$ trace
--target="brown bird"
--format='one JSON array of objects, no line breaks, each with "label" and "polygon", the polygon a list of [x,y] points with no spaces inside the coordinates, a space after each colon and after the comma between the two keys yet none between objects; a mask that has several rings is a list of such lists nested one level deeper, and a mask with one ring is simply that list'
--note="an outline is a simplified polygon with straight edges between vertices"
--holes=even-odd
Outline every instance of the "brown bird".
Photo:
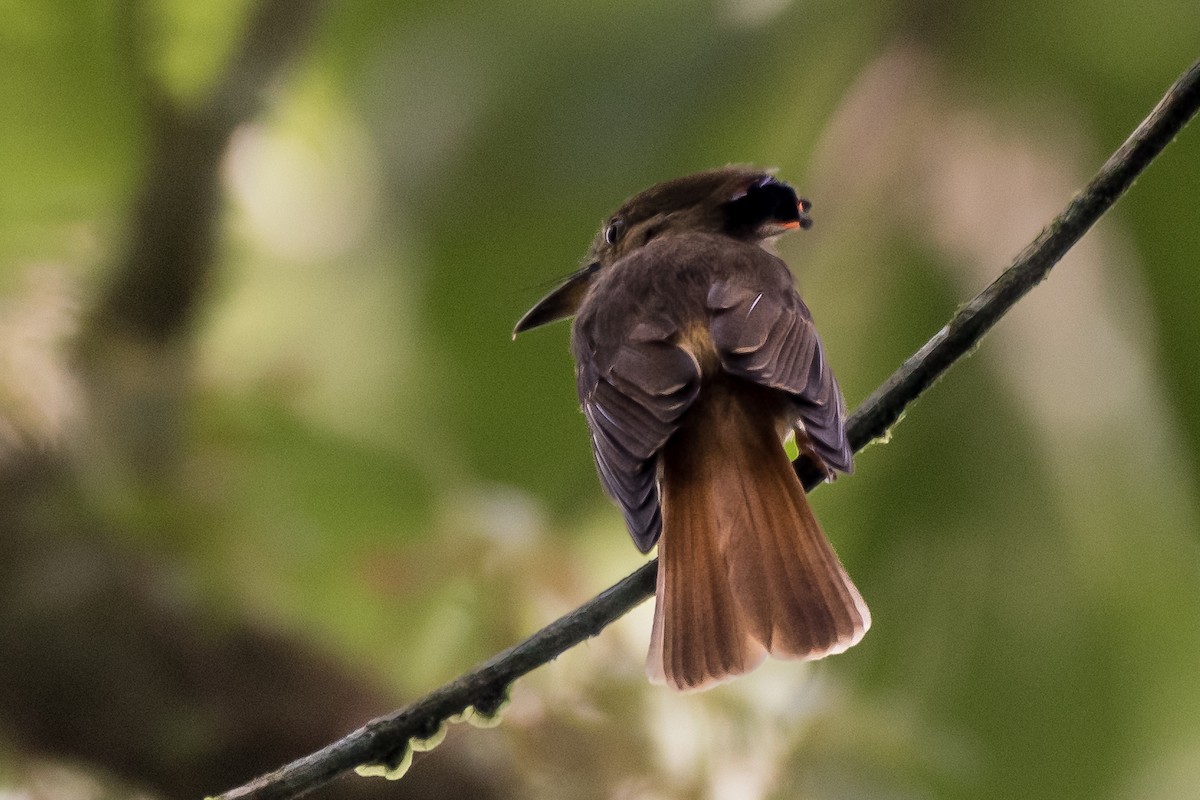
[{"label": "brown bird", "polygon": [[659,543],[657,598],[647,670],[651,680],[683,690],[702,689],[756,668],[768,654],[786,659],[813,659],[844,651],[859,641],[871,624],[868,610],[816,520],[783,446],[793,432],[799,449],[829,477],[852,470],[852,453],[845,434],[845,402],[825,359],[822,344],[786,264],[767,248],[783,231],[811,227],[810,204],[785,183],[762,171],[730,166],[662,183],[630,199],[601,227],[584,265],[517,322],[514,334],[575,314],[572,336],[579,396],[590,430],[594,456],[604,488],[620,506],[635,544],[644,553]]}]

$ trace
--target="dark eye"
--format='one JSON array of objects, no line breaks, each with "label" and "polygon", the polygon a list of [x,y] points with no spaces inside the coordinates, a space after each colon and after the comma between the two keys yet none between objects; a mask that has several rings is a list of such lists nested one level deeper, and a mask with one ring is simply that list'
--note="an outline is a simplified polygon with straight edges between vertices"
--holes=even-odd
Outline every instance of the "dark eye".
[{"label": "dark eye", "polygon": [[607,244],[612,245],[616,244],[621,238],[625,230],[625,222],[619,218],[612,221],[606,228],[604,232],[604,239]]}]

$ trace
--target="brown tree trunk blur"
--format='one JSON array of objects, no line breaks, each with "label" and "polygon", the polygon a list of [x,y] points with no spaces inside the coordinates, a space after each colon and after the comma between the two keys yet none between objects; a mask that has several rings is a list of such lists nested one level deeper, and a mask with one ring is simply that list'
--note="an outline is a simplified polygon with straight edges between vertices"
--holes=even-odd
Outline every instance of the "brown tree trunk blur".
[{"label": "brown tree trunk blur", "polygon": [[[302,52],[320,15],[321,0],[263,0],[251,15],[242,39],[206,102],[185,110],[176,107],[145,78],[150,132],[145,177],[133,205],[124,246],[94,307],[86,311],[77,349],[86,422],[82,436],[61,452],[27,450],[0,462],[0,732],[35,755],[84,763],[134,785],[175,798],[217,793],[318,748],[400,703],[310,644],[202,606],[187,589],[190,577],[184,566],[146,557],[92,495],[98,474],[109,491],[171,503],[179,469],[188,459],[181,437],[191,385],[191,334],[211,280],[220,199],[219,166],[231,133],[265,107],[268,91]],[[502,779],[467,758],[453,737],[397,784],[365,779],[342,782],[325,796],[410,798],[431,797],[482,800],[503,796]],[[174,525],[168,512],[156,531],[169,540]],[[131,48],[142,43],[130,33]]]},{"label": "brown tree trunk blur", "polygon": [[[225,789],[318,748],[399,703],[308,644],[261,628],[244,620],[223,617],[184,598],[182,572],[116,545],[120,538],[89,514],[63,462],[46,457],[7,464],[0,481],[0,727],[30,753],[94,766],[129,783],[169,797],[199,797]],[[398,784],[365,779],[346,780],[315,796],[412,798],[431,797],[482,800],[504,796],[501,786],[450,739]]]}]

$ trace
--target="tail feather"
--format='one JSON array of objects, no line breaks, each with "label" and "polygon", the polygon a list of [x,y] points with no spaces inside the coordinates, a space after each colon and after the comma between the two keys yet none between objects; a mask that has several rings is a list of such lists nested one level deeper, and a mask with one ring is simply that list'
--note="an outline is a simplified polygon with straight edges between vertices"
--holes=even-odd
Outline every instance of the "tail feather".
[{"label": "tail feather", "polygon": [[652,681],[668,683],[678,689],[700,689],[754,669],[766,656],[765,648],[750,635],[726,573],[725,559],[714,537],[706,535],[705,518],[710,511],[686,497],[676,498],[668,488],[671,500],[664,499],[664,524],[677,533],[669,539],[660,539],[656,607],[647,668]]},{"label": "tail feather", "polygon": [[663,530],[659,545],[658,593],[648,668],[650,676],[680,689],[701,689],[756,668],[767,653],[779,658],[812,659],[844,651],[860,640],[870,625],[869,611],[818,524],[776,434],[773,419],[736,393],[715,390],[695,406],[692,423],[666,444],[662,463]]}]

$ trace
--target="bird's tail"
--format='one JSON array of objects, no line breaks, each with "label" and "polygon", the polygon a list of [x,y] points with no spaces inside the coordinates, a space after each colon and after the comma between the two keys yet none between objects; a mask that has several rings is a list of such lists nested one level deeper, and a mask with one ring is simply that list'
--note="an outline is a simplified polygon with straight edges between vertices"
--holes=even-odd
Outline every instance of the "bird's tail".
[{"label": "bird's tail", "polygon": [[687,425],[668,442],[662,454],[661,484],[663,525],[660,541],[656,607],[647,670],[651,679],[681,690],[700,690],[756,668],[767,655],[789,659],[814,659],[846,650],[860,640],[870,625],[870,613],[816,520],[779,439],[772,416],[756,409],[750,395],[713,386],[691,411]]}]

